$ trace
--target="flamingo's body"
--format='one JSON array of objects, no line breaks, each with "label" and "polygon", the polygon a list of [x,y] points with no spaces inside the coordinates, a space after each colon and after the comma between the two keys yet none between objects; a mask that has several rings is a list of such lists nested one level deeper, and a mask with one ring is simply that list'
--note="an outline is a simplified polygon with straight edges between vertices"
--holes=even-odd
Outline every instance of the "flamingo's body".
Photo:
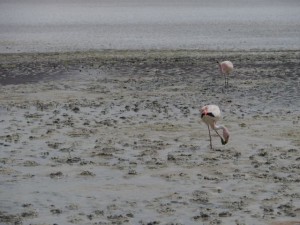
[{"label": "flamingo's body", "polygon": [[[210,146],[212,150],[212,142],[211,138],[210,129],[211,127],[216,132],[221,139],[222,144],[224,145],[228,143],[229,137],[230,135],[228,130],[225,126],[216,124],[219,119],[220,119],[221,115],[221,113],[219,107],[216,105],[205,105],[207,106],[203,106],[200,110],[201,115],[201,119],[207,124],[209,133],[210,141]],[[223,137],[221,137],[217,131],[217,130],[222,129],[223,131]]]},{"label": "flamingo's body", "polygon": [[218,62],[218,63],[220,70],[221,74],[224,76],[225,82],[225,88],[228,87],[228,76],[233,70],[233,63],[229,61],[224,61],[222,62]]}]

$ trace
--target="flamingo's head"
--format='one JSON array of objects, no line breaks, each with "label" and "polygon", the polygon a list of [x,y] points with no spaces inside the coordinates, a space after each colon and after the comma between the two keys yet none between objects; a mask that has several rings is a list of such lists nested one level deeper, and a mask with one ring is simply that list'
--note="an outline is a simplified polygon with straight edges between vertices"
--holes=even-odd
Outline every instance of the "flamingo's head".
[{"label": "flamingo's head", "polygon": [[221,64],[218,60],[217,63],[219,67],[221,74],[223,74],[223,69]]},{"label": "flamingo's head", "polygon": [[224,145],[227,144],[229,140],[230,134],[227,128],[224,127],[223,132],[223,138],[221,138],[221,142],[223,146]]},{"label": "flamingo's head", "polygon": [[205,106],[200,109],[199,110],[201,117],[204,113],[206,115],[208,111],[208,107],[206,106]]}]

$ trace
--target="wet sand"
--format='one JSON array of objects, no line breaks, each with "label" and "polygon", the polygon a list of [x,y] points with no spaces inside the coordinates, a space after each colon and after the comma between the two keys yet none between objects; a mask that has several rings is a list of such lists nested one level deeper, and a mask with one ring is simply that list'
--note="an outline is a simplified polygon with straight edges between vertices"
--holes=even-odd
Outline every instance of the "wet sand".
[{"label": "wet sand", "polygon": [[[300,223],[299,161],[300,157],[300,100],[299,51],[232,51],[101,51],[91,52],[32,54],[0,54],[0,116],[0,185],[0,224],[179,224],[281,224],[286,221]],[[223,115],[221,123],[227,126],[231,133],[229,144],[222,146],[217,136],[213,137],[214,150],[210,150],[207,128],[200,120],[198,110],[203,104],[219,104]],[[229,80],[229,88],[225,90],[215,61],[229,59],[235,64],[235,70]]]}]

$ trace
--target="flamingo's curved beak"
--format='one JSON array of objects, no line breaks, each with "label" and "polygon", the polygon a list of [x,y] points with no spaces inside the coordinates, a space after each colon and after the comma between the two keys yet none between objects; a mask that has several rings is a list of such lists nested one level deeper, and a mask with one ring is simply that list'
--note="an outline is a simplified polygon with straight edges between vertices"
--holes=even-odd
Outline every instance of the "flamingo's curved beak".
[{"label": "flamingo's curved beak", "polygon": [[224,145],[228,143],[228,141],[223,139],[222,137],[221,140],[222,145]]},{"label": "flamingo's curved beak", "polygon": [[228,143],[230,134],[229,133],[229,132],[226,127],[223,131],[223,139],[221,136],[221,141],[222,145],[224,145]]}]

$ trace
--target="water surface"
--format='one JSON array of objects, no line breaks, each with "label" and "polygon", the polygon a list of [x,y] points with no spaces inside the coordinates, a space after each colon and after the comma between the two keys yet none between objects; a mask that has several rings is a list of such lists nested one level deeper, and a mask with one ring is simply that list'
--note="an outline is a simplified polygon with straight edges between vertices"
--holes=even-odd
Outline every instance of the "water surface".
[{"label": "water surface", "polygon": [[256,1],[245,1],[227,0],[222,2],[205,0],[199,1],[194,0],[182,1],[178,0],[146,1],[128,0],[124,1],[92,0],[83,1],[77,0],[48,1],[26,0],[22,1],[16,0],[1,0],[0,5],[0,52],[42,52],[88,50],[121,49],[206,49],[214,50],[223,49],[299,49],[300,43],[300,1],[272,1],[268,0]]}]

